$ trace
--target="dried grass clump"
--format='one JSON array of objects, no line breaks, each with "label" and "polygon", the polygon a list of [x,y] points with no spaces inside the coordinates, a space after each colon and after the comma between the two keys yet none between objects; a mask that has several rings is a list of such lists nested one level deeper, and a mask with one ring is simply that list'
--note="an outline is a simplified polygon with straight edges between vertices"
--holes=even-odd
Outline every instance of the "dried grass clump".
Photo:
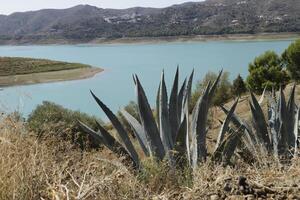
[{"label": "dried grass clump", "polygon": [[55,139],[48,138],[48,141],[40,140],[26,131],[22,122],[18,122],[13,118],[7,117],[0,120],[0,199],[20,199],[24,200],[31,199],[214,199],[234,198],[238,199],[249,198],[270,198],[279,199],[300,197],[300,159],[293,160],[290,166],[283,167],[279,165],[272,165],[269,161],[266,165],[252,166],[242,163],[237,163],[232,167],[217,166],[208,162],[201,165],[194,171],[191,177],[189,171],[170,169],[166,163],[158,163],[148,159],[143,160],[144,169],[140,172],[136,172],[122,165],[121,160],[107,150],[85,152],[70,142],[64,141],[59,142]]}]

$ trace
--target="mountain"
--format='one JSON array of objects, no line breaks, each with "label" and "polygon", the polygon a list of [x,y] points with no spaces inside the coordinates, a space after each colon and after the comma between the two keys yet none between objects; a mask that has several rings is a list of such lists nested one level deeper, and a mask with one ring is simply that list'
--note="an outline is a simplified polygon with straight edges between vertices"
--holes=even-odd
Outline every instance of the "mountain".
[{"label": "mountain", "polygon": [[300,0],[207,0],[203,2],[191,2],[178,5],[174,5],[166,8],[146,8],[138,7],[126,9],[104,9],[86,5],[81,5],[66,9],[47,9],[36,11],[14,13],[8,16],[0,15],[0,43],[7,43],[12,41],[16,43],[63,40],[77,42],[86,42],[100,38],[144,37],[178,36],[185,35],[198,35],[223,34],[277,32],[300,32]]}]

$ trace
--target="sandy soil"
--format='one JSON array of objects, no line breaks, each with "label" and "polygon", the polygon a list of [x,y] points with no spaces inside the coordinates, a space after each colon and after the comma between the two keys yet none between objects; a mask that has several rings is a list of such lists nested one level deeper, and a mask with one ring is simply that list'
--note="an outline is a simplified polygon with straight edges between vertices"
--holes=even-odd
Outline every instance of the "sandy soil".
[{"label": "sandy soil", "polygon": [[103,71],[103,69],[99,68],[82,68],[78,69],[66,70],[50,72],[38,73],[22,75],[8,76],[1,76],[0,79],[0,87],[5,87],[19,85],[24,85],[33,84],[44,83],[55,82],[72,80],[76,80],[89,78]]}]

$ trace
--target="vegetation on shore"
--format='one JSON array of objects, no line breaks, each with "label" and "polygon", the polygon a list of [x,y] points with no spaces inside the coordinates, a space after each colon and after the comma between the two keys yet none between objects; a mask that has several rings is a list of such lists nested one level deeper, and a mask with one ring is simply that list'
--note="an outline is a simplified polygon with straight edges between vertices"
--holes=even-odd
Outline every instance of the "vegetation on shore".
[{"label": "vegetation on shore", "polygon": [[71,63],[58,61],[54,61],[45,59],[35,59],[31,58],[13,57],[0,57],[0,76],[9,76],[18,75],[29,74],[47,72],[58,71],[74,69],[83,68],[90,68],[91,66],[83,64],[77,63]]},{"label": "vegetation on shore", "polygon": [[55,61],[43,59],[24,58],[18,57],[0,57],[0,86],[8,86],[30,84],[52,82],[69,80],[82,79],[91,77],[97,73],[104,71],[100,68],[96,68],[89,65],[77,63],[71,63],[59,61]]}]

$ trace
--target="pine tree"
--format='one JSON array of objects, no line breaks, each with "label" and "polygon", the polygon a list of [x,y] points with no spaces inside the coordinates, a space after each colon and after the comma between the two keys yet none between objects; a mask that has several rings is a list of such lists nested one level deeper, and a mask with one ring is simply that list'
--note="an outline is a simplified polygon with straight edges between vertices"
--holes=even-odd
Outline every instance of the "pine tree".
[{"label": "pine tree", "polygon": [[239,96],[246,92],[247,90],[246,86],[243,79],[240,75],[240,73],[235,80],[233,82],[233,86],[232,91],[235,96]]}]

